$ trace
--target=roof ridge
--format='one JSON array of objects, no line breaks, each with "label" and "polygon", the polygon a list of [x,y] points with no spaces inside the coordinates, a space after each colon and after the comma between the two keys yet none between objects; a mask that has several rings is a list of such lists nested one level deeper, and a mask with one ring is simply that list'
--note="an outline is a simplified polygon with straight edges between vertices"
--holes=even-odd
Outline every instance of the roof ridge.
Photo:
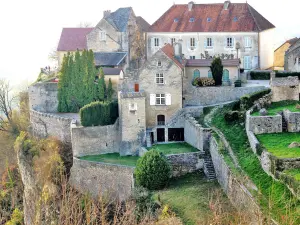
[{"label": "roof ridge", "polygon": [[260,26],[259,26],[257,21],[252,12],[253,7],[249,4],[248,3],[247,1],[246,4],[253,19],[259,31],[261,31],[261,30]]}]

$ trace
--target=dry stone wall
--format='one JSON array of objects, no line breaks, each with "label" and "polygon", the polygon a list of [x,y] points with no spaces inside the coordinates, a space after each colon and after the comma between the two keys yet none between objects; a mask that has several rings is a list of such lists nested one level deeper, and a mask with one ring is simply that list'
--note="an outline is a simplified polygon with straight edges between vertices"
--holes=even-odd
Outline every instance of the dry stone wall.
[{"label": "dry stone wall", "polygon": [[74,157],[73,162],[73,166],[71,170],[70,183],[73,187],[82,193],[90,193],[93,197],[97,197],[100,194],[107,194],[111,196],[120,200],[124,200],[130,197],[132,190],[134,187],[134,181],[133,176],[134,168],[132,167],[118,165],[87,161],[78,159]]},{"label": "dry stone wall", "polygon": [[300,113],[291,112],[288,110],[284,110],[283,114],[286,122],[287,124],[287,128],[288,132],[300,132]]},{"label": "dry stone wall", "polygon": [[115,123],[116,124],[105,126],[85,127],[79,126],[79,128],[76,124],[72,124],[71,128],[71,132],[72,146],[73,154],[75,157],[79,157],[87,155],[96,155],[108,153],[112,153],[119,152],[120,139],[119,130],[119,122],[118,118]]}]

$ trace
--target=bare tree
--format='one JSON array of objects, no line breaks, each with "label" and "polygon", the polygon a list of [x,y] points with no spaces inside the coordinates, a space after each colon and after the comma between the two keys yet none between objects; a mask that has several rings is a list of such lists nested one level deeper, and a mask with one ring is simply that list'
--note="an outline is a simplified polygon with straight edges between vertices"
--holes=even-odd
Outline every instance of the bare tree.
[{"label": "bare tree", "polygon": [[92,23],[86,21],[84,22],[79,22],[81,23],[77,25],[77,27],[84,28],[91,28],[92,27]]},{"label": "bare tree", "polygon": [[16,96],[12,96],[12,89],[8,81],[4,79],[0,79],[0,131],[10,132],[10,127],[13,126],[13,120],[12,115],[13,105],[16,99]]}]

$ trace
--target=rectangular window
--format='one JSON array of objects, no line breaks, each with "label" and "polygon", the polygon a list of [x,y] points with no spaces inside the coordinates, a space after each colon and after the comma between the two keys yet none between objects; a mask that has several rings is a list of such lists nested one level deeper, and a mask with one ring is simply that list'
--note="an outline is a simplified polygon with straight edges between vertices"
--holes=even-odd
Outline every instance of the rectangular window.
[{"label": "rectangular window", "polygon": [[247,48],[251,47],[251,41],[250,37],[246,37],[244,38],[245,44],[246,49]]},{"label": "rectangular window", "polygon": [[213,47],[212,40],[212,38],[207,38],[207,47]]},{"label": "rectangular window", "polygon": [[174,45],[176,41],[176,38],[171,38],[171,45]]},{"label": "rectangular window", "polygon": [[159,38],[154,38],[154,45],[155,47],[159,47]]},{"label": "rectangular window", "polygon": [[157,73],[156,76],[156,83],[159,84],[164,84],[164,77],[163,73]]},{"label": "rectangular window", "polygon": [[165,94],[156,94],[156,105],[166,105],[166,101]]},{"label": "rectangular window", "polygon": [[195,56],[190,56],[190,59],[195,59]]},{"label": "rectangular window", "polygon": [[232,48],[233,46],[233,39],[234,38],[231,37],[227,38],[227,46],[228,48]]},{"label": "rectangular window", "polygon": [[194,49],[196,47],[195,42],[195,38],[190,38],[190,45],[191,49]]},{"label": "rectangular window", "polygon": [[100,41],[105,41],[106,39],[106,32],[104,31],[100,31],[99,36],[100,37]]}]

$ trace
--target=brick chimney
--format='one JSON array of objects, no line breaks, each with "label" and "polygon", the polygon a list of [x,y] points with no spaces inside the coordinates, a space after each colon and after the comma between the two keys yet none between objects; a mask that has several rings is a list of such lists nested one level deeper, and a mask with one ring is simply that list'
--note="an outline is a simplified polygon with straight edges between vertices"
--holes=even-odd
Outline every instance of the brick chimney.
[{"label": "brick chimney", "polygon": [[103,18],[104,18],[108,17],[111,13],[111,10],[106,10],[104,11],[103,12]]},{"label": "brick chimney", "polygon": [[191,11],[193,7],[194,3],[193,1],[192,1],[188,3],[188,10]]}]

